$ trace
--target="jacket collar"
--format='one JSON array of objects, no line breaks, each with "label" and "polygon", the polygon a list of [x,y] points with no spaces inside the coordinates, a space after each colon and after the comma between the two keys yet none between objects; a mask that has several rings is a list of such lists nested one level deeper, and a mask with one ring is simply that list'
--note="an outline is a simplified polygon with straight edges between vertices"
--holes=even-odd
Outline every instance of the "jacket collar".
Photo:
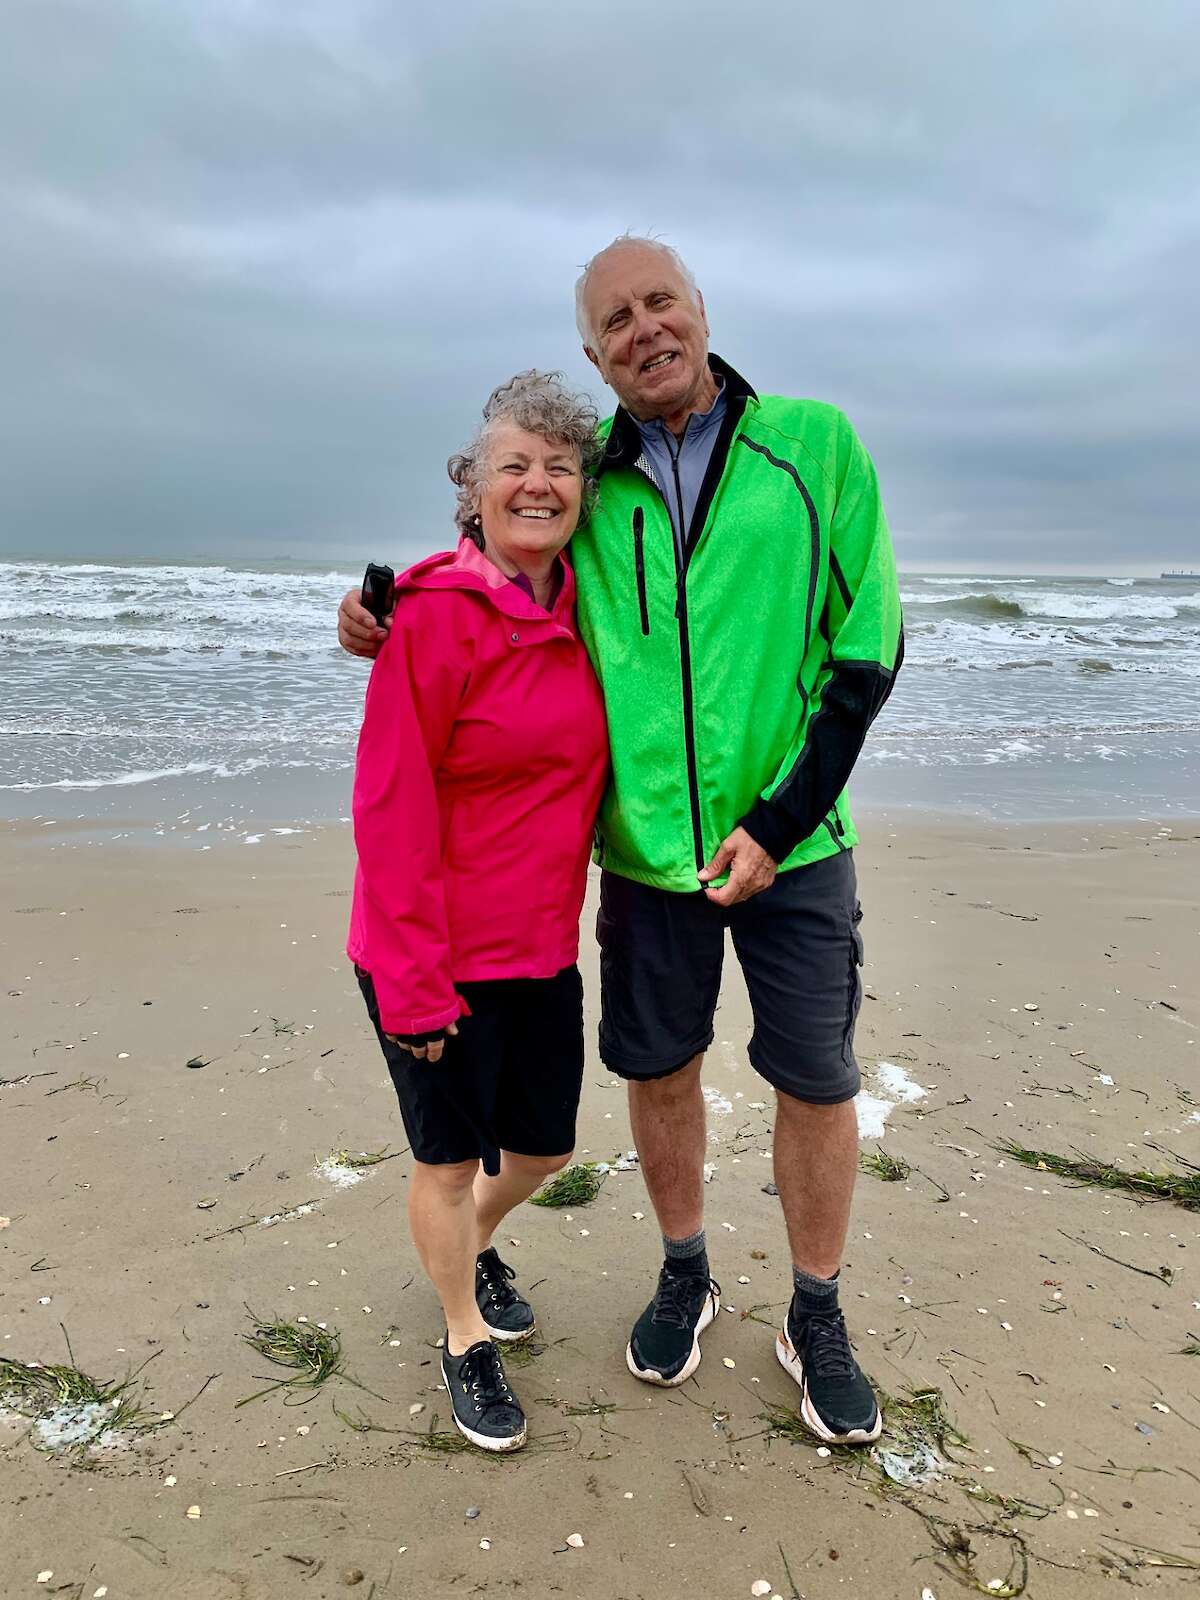
[{"label": "jacket collar", "polygon": [[[609,469],[634,466],[642,452],[642,443],[636,421],[623,406],[618,406],[613,418],[612,424],[599,469],[601,475]],[[723,379],[727,410],[731,413],[744,405],[746,401],[757,401],[758,397],[751,385],[731,366],[718,356],[710,352],[708,359],[709,369],[717,376]]]},{"label": "jacket collar", "polygon": [[551,611],[547,612],[528,596],[491,562],[470,538],[463,534],[456,550],[432,556],[412,567],[398,579],[397,585],[419,588],[450,588],[480,593],[503,615],[529,621],[553,622],[569,627],[575,600],[575,582],[572,569],[561,553],[557,558],[561,573],[559,591]]}]

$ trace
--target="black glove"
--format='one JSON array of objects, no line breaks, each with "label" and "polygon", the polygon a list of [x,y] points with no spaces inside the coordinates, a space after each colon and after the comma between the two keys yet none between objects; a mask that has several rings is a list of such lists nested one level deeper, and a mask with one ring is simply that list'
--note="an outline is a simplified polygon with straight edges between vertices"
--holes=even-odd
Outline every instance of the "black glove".
[{"label": "black glove", "polygon": [[410,1048],[426,1046],[435,1042],[444,1042],[446,1035],[444,1027],[434,1031],[412,1034],[394,1034],[389,1036],[399,1045]]}]

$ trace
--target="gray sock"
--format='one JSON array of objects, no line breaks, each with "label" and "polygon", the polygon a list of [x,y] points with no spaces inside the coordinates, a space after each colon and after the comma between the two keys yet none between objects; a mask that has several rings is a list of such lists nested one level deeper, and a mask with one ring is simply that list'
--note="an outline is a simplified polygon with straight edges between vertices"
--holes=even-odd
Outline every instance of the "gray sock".
[{"label": "gray sock", "polygon": [[839,1310],[838,1295],[840,1273],[829,1279],[820,1278],[793,1266],[794,1295],[793,1304],[796,1313],[803,1314],[835,1315]]},{"label": "gray sock", "polygon": [[665,1261],[671,1271],[679,1275],[708,1276],[709,1270],[707,1257],[705,1233],[703,1229],[683,1239],[673,1239],[663,1235],[662,1239]]}]

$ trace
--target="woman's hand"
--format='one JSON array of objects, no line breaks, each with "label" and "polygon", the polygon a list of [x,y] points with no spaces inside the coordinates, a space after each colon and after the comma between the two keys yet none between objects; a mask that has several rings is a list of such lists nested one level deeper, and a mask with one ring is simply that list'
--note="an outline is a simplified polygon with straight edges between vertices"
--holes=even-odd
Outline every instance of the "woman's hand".
[{"label": "woman's hand", "polygon": [[414,1058],[435,1063],[441,1059],[446,1036],[457,1036],[458,1030],[455,1023],[450,1023],[443,1029],[425,1033],[409,1035],[386,1034],[385,1037],[400,1048],[412,1054]]}]

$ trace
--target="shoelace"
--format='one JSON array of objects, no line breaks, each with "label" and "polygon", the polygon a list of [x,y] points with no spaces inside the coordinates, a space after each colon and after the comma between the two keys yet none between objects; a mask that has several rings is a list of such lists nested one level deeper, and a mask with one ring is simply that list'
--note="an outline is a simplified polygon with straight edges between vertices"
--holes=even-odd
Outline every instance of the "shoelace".
[{"label": "shoelace", "polygon": [[656,1323],[686,1328],[690,1325],[692,1315],[714,1287],[709,1278],[690,1275],[676,1275],[664,1272],[660,1277],[652,1320]]},{"label": "shoelace", "polygon": [[854,1376],[856,1368],[843,1316],[839,1313],[833,1316],[809,1315],[803,1318],[800,1331],[805,1341],[805,1362],[817,1376],[829,1379],[848,1379]]},{"label": "shoelace", "polygon": [[497,1405],[511,1406],[515,1403],[505,1377],[499,1356],[494,1346],[489,1343],[471,1351],[460,1369],[460,1380],[470,1393],[477,1409],[481,1415]]},{"label": "shoelace", "polygon": [[492,1303],[502,1309],[515,1303],[520,1297],[510,1285],[510,1281],[516,1277],[515,1271],[500,1259],[493,1249],[480,1256],[478,1263],[479,1271]]}]

